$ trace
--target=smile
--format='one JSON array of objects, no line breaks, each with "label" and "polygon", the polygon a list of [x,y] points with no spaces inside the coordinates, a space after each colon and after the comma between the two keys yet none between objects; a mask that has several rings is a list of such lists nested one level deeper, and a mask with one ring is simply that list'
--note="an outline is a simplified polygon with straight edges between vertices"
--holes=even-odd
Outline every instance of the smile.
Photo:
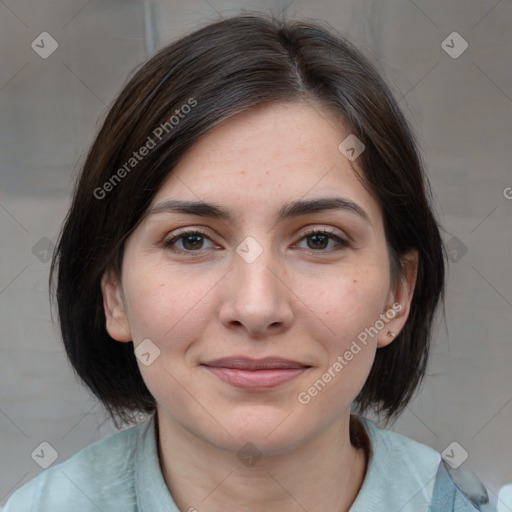
[{"label": "smile", "polygon": [[202,365],[214,375],[223,381],[233,386],[244,389],[253,390],[259,390],[270,389],[286,383],[297,378],[312,366],[281,358],[250,359],[246,358],[225,358],[209,362]]}]

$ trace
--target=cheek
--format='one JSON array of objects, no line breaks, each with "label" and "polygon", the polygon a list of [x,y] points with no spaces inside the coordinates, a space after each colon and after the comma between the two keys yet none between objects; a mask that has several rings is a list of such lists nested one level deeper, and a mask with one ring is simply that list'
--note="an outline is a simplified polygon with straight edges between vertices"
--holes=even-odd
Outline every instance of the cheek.
[{"label": "cheek", "polygon": [[132,274],[125,287],[126,294],[131,296],[128,315],[131,329],[136,346],[144,339],[150,339],[156,346],[160,352],[151,364],[147,365],[138,360],[139,370],[147,387],[158,402],[169,405],[172,410],[178,410],[184,413],[194,411],[194,402],[186,390],[193,389],[193,384],[190,380],[189,355],[188,349],[193,341],[199,338],[209,320],[209,313],[204,310],[208,303],[205,299],[208,289],[209,279],[192,279],[184,273],[170,273],[168,269],[147,266],[139,275]]},{"label": "cheek", "polygon": [[128,319],[135,340],[149,338],[159,345],[169,340],[173,340],[173,346],[188,335],[183,336],[185,331],[189,335],[199,327],[200,319],[206,317],[200,313],[206,302],[201,300],[213,284],[207,279],[189,279],[186,274],[173,272],[171,276],[167,270],[154,267],[136,275],[132,275],[125,285],[126,296],[130,298],[128,305]]},{"label": "cheek", "polygon": [[330,392],[324,394],[322,401],[338,400],[337,396],[355,396],[364,384],[374,360],[378,335],[375,325],[384,309],[387,293],[387,275],[380,273],[380,268],[366,268],[359,272],[352,271],[349,276],[342,276],[333,281],[318,294],[315,310],[321,313],[321,319],[328,328],[322,331],[328,335],[316,337],[317,343],[321,344],[325,355],[322,359],[321,372],[331,372],[324,377],[329,383]]},{"label": "cheek", "polygon": [[330,327],[333,338],[339,342],[350,340],[366,328],[374,325],[379,316],[383,311],[387,295],[388,285],[387,274],[382,275],[379,268],[371,269],[367,267],[358,272],[354,270],[335,279],[329,280],[328,284],[323,284],[321,288],[316,295],[314,310],[320,314],[326,325]]},{"label": "cheek", "polygon": [[384,309],[387,288],[385,280],[378,279],[378,273],[362,272],[360,274],[336,280],[317,294],[316,310],[322,313],[321,319],[328,327],[327,336],[316,336],[316,342],[323,347],[324,357],[318,370],[296,398],[301,406],[306,406],[311,413],[325,416],[324,421],[329,422],[334,417],[351,404],[364,385],[374,361],[378,333],[374,327]]}]

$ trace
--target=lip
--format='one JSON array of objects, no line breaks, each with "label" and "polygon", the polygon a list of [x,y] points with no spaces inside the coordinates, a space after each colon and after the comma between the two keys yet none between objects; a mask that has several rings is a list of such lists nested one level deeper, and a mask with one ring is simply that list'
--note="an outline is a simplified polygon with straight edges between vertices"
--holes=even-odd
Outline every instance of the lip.
[{"label": "lip", "polygon": [[261,359],[254,359],[243,357],[230,357],[207,362],[202,364],[204,367],[224,382],[236,387],[249,390],[270,389],[286,383],[300,376],[311,366],[295,361],[283,358],[269,357]]},{"label": "lip", "polygon": [[311,366],[299,362],[279,357],[249,358],[242,356],[230,357],[222,358],[210,361],[202,364],[211,367],[218,367],[243,370],[253,370],[290,369],[294,369],[305,368]]}]

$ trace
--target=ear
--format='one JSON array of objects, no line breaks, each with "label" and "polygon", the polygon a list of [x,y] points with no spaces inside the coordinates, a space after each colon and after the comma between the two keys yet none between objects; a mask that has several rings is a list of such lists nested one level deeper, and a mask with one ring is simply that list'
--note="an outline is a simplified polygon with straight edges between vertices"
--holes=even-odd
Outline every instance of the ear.
[{"label": "ear", "polygon": [[376,347],[380,348],[389,345],[398,335],[405,324],[410,312],[411,303],[416,283],[418,264],[418,254],[417,250],[412,250],[401,257],[402,274],[399,278],[398,282],[391,286],[387,299],[385,310],[381,316],[384,318],[384,328],[380,331]]},{"label": "ear", "polygon": [[119,280],[112,271],[107,271],[103,276],[101,282],[101,286],[103,298],[103,303],[106,319],[106,329],[110,336],[116,340],[122,342],[132,341],[132,338],[126,313],[126,309]]}]

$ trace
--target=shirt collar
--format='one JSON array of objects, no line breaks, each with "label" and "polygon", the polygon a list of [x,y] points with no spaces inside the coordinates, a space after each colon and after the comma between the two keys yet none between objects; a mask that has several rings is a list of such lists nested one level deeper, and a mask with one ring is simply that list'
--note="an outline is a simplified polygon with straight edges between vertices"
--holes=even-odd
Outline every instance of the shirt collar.
[{"label": "shirt collar", "polygon": [[149,420],[141,426],[135,452],[135,486],[138,508],[142,512],[157,512],[161,511],[170,512],[180,512],[173,499],[168,489],[164,479],[160,465],[158,456],[155,424],[156,424],[155,414],[153,414]]}]

